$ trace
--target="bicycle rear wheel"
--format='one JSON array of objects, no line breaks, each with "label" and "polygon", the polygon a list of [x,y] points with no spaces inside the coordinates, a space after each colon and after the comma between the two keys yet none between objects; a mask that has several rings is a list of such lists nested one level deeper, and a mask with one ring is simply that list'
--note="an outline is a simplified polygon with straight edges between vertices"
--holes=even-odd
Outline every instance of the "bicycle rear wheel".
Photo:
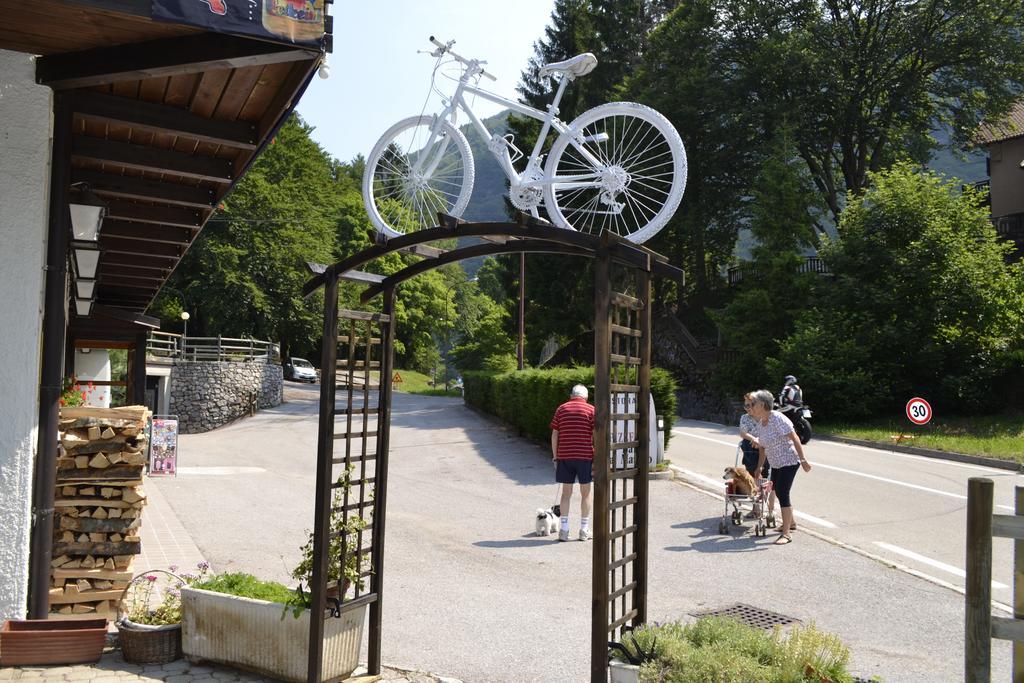
[{"label": "bicycle rear wheel", "polygon": [[570,126],[570,133],[560,136],[553,145],[546,165],[545,206],[552,222],[559,227],[595,234],[607,229],[635,243],[643,243],[659,231],[673,215],[682,197],[686,182],[687,164],[684,146],[672,124],[657,111],[637,103],[617,102],[599,106],[582,113]]},{"label": "bicycle rear wheel", "polygon": [[370,218],[377,230],[388,238],[436,226],[438,211],[459,217],[468,204],[474,181],[474,165],[469,145],[463,134],[448,121],[441,121],[436,134],[431,141],[431,126],[436,119],[424,116],[408,118],[392,126],[375,145],[367,160],[363,178],[363,200]]}]

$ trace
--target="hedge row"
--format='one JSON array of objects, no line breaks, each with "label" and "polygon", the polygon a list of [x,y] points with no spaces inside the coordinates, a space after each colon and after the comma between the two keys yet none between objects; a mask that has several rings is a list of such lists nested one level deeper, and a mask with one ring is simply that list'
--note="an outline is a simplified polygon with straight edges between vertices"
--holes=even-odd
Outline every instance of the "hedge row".
[{"label": "hedge row", "polygon": [[[468,371],[463,373],[465,401],[468,405],[494,415],[518,428],[522,433],[540,441],[547,441],[550,437],[549,424],[556,408],[568,399],[571,388],[576,384],[586,385],[594,398],[594,368],[575,368],[533,369],[499,373]],[[676,403],[676,382],[667,370],[651,368],[651,390],[657,411],[664,421],[666,446],[671,435]]]}]

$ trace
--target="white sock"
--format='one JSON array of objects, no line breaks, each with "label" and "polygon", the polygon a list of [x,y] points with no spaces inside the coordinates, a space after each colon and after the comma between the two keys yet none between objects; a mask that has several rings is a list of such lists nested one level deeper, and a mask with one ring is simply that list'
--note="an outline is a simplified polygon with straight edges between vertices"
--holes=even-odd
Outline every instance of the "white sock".
[{"label": "white sock", "polygon": [[590,521],[589,517],[581,517],[580,526],[581,530],[588,530]]},{"label": "white sock", "polygon": [[565,531],[569,531],[569,516],[561,516],[560,519],[561,526],[561,530]]}]

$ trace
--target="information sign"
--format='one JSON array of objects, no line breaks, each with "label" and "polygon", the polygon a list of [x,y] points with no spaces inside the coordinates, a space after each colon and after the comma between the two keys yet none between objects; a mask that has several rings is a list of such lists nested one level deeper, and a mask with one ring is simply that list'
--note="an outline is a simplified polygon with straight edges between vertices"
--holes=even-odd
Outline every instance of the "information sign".
[{"label": "information sign", "polygon": [[149,476],[176,476],[177,462],[177,446],[179,422],[176,416],[162,416],[152,418],[150,449],[150,455]]}]

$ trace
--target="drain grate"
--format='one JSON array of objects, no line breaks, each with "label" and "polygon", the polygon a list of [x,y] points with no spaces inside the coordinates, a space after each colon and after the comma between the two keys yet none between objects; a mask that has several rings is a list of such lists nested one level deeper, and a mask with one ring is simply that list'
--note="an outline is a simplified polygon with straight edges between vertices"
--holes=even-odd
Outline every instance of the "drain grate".
[{"label": "drain grate", "polygon": [[734,619],[743,623],[757,628],[770,629],[776,626],[784,626],[800,622],[798,619],[745,604],[738,603],[731,606],[719,609],[689,613],[695,617],[725,617]]}]

